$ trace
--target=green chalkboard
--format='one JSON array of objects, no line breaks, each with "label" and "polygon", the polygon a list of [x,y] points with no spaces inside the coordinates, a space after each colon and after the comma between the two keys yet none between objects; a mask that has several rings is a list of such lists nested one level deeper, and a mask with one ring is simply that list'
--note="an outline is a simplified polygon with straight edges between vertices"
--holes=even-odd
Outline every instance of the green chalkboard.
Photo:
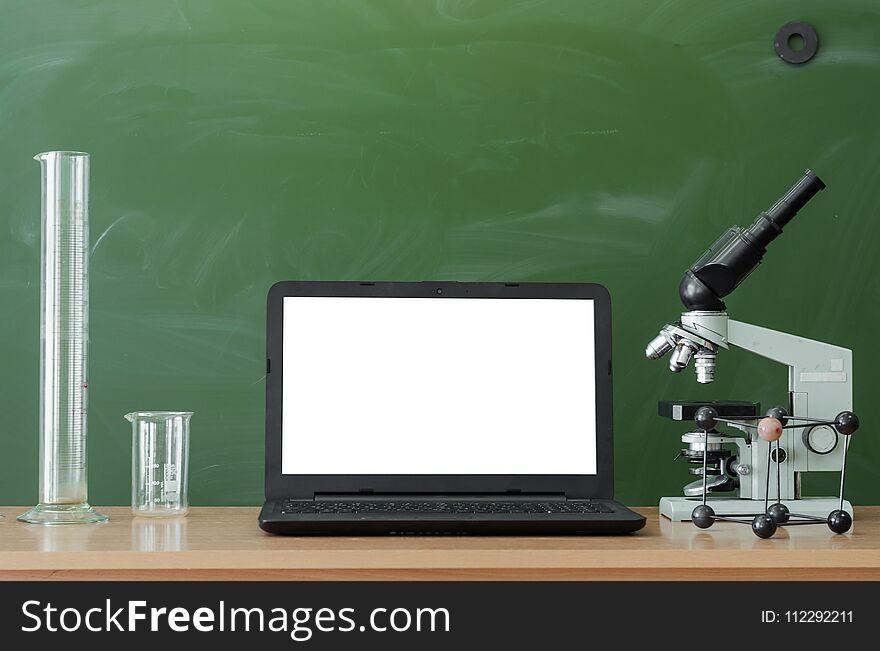
[{"label": "green chalkboard", "polygon": [[[6,0],[0,12],[0,336],[2,430],[0,503],[32,504],[37,492],[39,304],[39,170],[31,155],[49,149],[82,149],[92,154],[90,453],[92,502],[123,505],[129,498],[129,428],[121,415],[136,409],[192,409],[191,497],[195,504],[257,504],[263,495],[264,296],[271,283],[284,279],[591,281],[609,286],[614,303],[617,492],[629,504],[650,504],[692,479],[675,456],[680,428],[655,416],[661,397],[756,399],[768,404],[785,400],[786,370],[736,350],[719,356],[717,383],[705,387],[643,358],[644,344],[680,310],[676,287],[683,269],[727,226],[749,222],[810,166],[829,184],[771,248],[763,266],[727,301],[733,317],[855,349],[856,410],[864,413],[862,430],[853,444],[849,492],[855,503],[878,502],[880,443],[872,410],[880,365],[874,328],[880,320],[880,119],[880,6],[873,0],[751,2],[620,0],[614,2],[483,0],[258,0],[238,1]],[[773,53],[773,36],[782,23],[797,19],[812,22],[820,36],[820,53],[806,66],[787,65]],[[834,476],[817,484],[833,491]]]}]

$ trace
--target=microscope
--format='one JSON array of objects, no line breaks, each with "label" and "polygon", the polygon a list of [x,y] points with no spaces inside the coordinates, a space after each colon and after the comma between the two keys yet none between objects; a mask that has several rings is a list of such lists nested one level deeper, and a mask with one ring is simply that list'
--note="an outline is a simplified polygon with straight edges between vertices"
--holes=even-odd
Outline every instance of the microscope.
[{"label": "microscope", "polygon": [[[673,521],[691,520],[702,529],[722,520],[749,523],[758,537],[770,537],[779,525],[825,523],[838,534],[848,530],[852,521],[852,505],[843,498],[845,460],[851,434],[858,428],[858,419],[852,412],[852,350],[730,319],[723,299],[737,288],[761,262],[767,247],[800,210],[825,184],[810,170],[766,212],[762,212],[749,228],[731,227],[683,274],[678,293],[686,309],[678,321],[665,326],[646,348],[646,357],[656,360],[671,352],[669,369],[679,373],[693,361],[698,384],[713,382],[719,351],[737,347],[788,367],[788,404],[761,414],[759,403],[724,401],[710,402],[660,401],[659,415],[694,425],[683,435],[681,454],[699,479],[684,487],[683,496],[661,498],[660,513]],[[801,475],[808,472],[841,472],[839,497],[805,497],[801,492]],[[739,432],[723,433],[716,428],[724,424]]]}]

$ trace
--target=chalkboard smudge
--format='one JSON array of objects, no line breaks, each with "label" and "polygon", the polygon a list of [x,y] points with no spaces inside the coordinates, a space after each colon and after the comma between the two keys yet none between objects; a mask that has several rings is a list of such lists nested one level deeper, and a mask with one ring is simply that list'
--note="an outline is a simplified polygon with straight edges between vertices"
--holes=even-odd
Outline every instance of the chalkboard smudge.
[{"label": "chalkboard smudge", "polygon": [[126,213],[113,221],[101,234],[94,242],[91,249],[91,255],[94,255],[97,248],[114,227],[135,215],[132,213]]},{"label": "chalkboard smudge", "polygon": [[588,136],[605,135],[613,135],[619,133],[619,129],[595,129],[593,130],[584,130],[572,132],[571,136],[572,135],[584,135]]}]

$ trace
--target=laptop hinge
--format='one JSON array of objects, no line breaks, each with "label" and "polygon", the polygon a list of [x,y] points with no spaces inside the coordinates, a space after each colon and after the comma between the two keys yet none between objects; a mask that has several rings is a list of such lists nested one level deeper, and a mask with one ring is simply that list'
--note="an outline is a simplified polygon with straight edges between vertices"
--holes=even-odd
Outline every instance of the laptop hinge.
[{"label": "laptop hinge", "polygon": [[566,499],[576,500],[599,499],[596,495],[589,495],[585,493],[569,492],[565,494]]},{"label": "laptop hinge", "polygon": [[371,490],[365,491],[338,493],[315,493],[313,499],[317,501],[324,500],[330,501],[343,500],[350,500],[354,498],[373,500],[401,500],[436,501],[458,500],[462,499],[471,500],[483,500],[490,501],[502,499],[519,501],[524,500],[563,500],[567,497],[562,493],[524,493],[520,491],[508,491],[493,493],[402,493],[387,492],[379,493]]},{"label": "laptop hinge", "polygon": [[311,491],[303,492],[299,492],[289,495],[287,499],[302,500],[316,500],[320,498],[337,498],[350,499],[357,496],[363,497],[370,496],[375,494],[375,490],[371,488],[360,488],[355,491],[343,493],[322,493]]}]

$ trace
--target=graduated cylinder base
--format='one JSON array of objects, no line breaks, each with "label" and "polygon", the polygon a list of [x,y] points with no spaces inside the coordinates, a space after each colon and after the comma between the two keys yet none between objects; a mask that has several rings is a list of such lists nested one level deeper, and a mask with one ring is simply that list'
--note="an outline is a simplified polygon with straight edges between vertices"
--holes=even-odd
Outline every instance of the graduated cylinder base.
[{"label": "graduated cylinder base", "polygon": [[78,504],[39,504],[27,512],[17,517],[17,520],[25,523],[55,525],[68,524],[101,523],[107,521],[108,517],[100,513],[87,503]]}]

